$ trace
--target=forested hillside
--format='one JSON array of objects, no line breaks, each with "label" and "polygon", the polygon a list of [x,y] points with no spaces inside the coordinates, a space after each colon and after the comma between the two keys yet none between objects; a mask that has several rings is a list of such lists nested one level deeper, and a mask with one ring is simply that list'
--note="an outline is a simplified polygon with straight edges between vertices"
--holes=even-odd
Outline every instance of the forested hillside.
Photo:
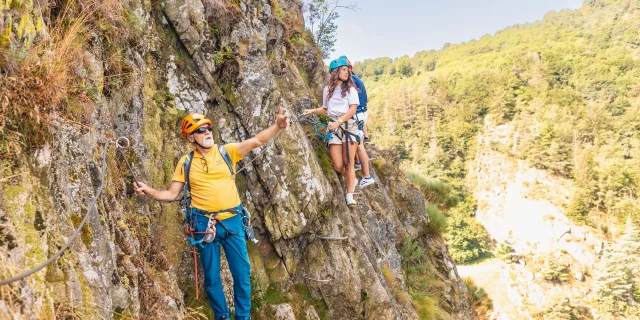
[{"label": "forested hillside", "polygon": [[[491,149],[546,172],[555,177],[569,180],[575,189],[564,206],[564,214],[574,222],[602,234],[611,242],[619,242],[621,235],[639,240],[632,224],[624,228],[628,216],[637,226],[640,222],[640,202],[638,198],[640,173],[640,0],[589,0],[578,10],[547,13],[542,21],[512,27],[467,43],[446,46],[441,50],[426,51],[395,59],[384,57],[356,64],[355,72],[364,78],[370,97],[370,134],[375,144],[382,148],[395,150],[403,159],[404,167],[415,184],[420,185],[437,206],[428,213],[443,222],[433,228],[445,232],[452,255],[458,262],[472,262],[495,252],[496,243],[473,217],[477,204],[465,183],[471,161],[476,155],[479,135],[488,121],[496,127],[507,123],[515,133],[507,139],[491,142]],[[595,288],[601,311],[616,314],[635,312],[640,299],[638,288],[638,269],[613,270],[624,277],[596,276],[599,280],[608,279],[609,283],[598,282]],[[637,246],[629,254],[639,257]],[[609,251],[605,260],[613,261]]]},{"label": "forested hillside", "polygon": [[[0,319],[216,319],[227,315],[215,314],[208,298],[218,280],[203,280],[205,272],[196,249],[185,237],[185,213],[177,202],[168,203],[134,194],[133,181],[143,182],[158,189],[167,189],[180,159],[193,148],[181,135],[181,119],[195,111],[211,118],[215,142],[220,145],[247,140],[273,124],[280,107],[294,117],[319,102],[327,72],[310,32],[304,29],[302,1],[296,0],[0,0],[0,266]],[[251,319],[297,319],[474,319],[468,292],[441,236],[425,232],[429,222],[423,196],[405,179],[392,153],[368,149],[377,160],[372,171],[378,183],[360,192],[356,208],[346,207],[343,180],[332,168],[326,144],[313,133],[313,125],[297,121],[274,139],[251,152],[236,166],[235,183],[243,205],[249,211],[258,242],[234,252],[251,263]],[[224,260],[206,271],[214,279],[220,274],[229,308],[235,313],[234,276],[237,270]],[[206,250],[231,239],[218,237]],[[222,194],[206,194],[212,202]],[[234,241],[244,241],[240,231]]]}]

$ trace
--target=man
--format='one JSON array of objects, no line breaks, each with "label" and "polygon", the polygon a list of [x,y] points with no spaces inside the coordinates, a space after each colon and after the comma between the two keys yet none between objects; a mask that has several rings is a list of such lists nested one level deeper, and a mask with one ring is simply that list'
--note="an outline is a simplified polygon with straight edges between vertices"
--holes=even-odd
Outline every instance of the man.
[{"label": "man", "polygon": [[363,121],[363,127],[361,132],[363,133],[364,137],[363,143],[360,144],[357,149],[355,168],[357,170],[362,169],[363,177],[358,185],[362,188],[375,183],[375,182],[370,173],[369,157],[364,146],[365,143],[368,143],[368,139],[366,131],[366,122],[368,117],[367,112],[367,104],[368,100],[365,85],[353,72],[353,66],[349,59],[345,56],[342,56],[338,59],[343,59],[347,61],[350,70],[352,74],[352,78],[358,90],[359,104],[357,108],[355,118],[356,116],[357,121]]},{"label": "man", "polygon": [[[250,265],[246,244],[244,226],[241,215],[236,213],[236,209],[242,206],[233,177],[218,146],[214,142],[212,132],[212,123],[206,116],[196,113],[191,113],[182,120],[182,136],[196,147],[189,170],[188,182],[190,186],[192,225],[196,233],[194,237],[196,241],[205,240],[197,246],[205,276],[205,287],[210,305],[218,320],[230,319],[230,312],[226,303],[220,273],[220,246],[223,247],[233,279],[235,315],[236,320],[250,319],[251,300]],[[280,107],[274,124],[253,137],[240,143],[231,143],[223,146],[232,162],[233,168],[247,153],[273,139],[279,131],[289,126],[289,120]],[[156,190],[143,183],[134,183],[134,188],[137,194],[141,195],[146,193],[159,200],[172,200],[176,198],[185,185],[184,163],[188,155],[184,155],[178,163],[168,190]],[[212,232],[205,235],[206,230]]]}]

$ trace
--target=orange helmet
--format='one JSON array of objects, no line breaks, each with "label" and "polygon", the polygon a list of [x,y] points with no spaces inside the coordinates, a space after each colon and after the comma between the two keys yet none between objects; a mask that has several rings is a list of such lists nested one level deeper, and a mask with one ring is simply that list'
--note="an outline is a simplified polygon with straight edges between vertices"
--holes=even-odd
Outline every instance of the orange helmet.
[{"label": "orange helmet", "polygon": [[183,118],[181,125],[182,136],[186,139],[189,134],[193,133],[196,129],[205,124],[212,125],[212,122],[204,115],[197,113],[192,113]]}]

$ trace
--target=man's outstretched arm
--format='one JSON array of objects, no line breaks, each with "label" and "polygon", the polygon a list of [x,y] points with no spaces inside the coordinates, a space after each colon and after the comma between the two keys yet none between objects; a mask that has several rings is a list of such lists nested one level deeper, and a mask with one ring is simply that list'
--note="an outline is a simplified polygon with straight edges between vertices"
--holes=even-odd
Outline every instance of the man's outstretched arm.
[{"label": "man's outstretched arm", "polygon": [[170,201],[176,199],[182,189],[183,189],[184,183],[176,181],[172,181],[171,185],[170,185],[168,190],[157,190],[141,182],[134,182],[133,184],[136,194],[140,195],[147,194],[153,198],[159,200]]},{"label": "man's outstretched arm", "polygon": [[279,108],[278,114],[276,118],[276,122],[268,128],[260,132],[254,137],[241,142],[238,146],[238,154],[242,157],[254,149],[263,145],[272,139],[276,136],[278,132],[289,127],[289,121],[288,116],[283,115],[283,109]]}]

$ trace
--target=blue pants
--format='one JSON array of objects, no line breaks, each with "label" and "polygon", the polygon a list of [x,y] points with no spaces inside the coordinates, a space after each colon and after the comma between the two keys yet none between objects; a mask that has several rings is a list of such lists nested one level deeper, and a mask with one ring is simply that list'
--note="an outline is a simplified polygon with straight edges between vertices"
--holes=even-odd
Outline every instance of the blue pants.
[{"label": "blue pants", "polygon": [[[220,246],[224,250],[233,279],[235,314],[235,320],[242,320],[249,319],[251,306],[250,264],[241,216],[237,215],[221,221],[225,227],[238,235],[228,234],[226,229],[219,223],[216,224],[216,236],[214,241],[210,243],[202,243],[203,247],[197,245],[203,267],[205,278],[204,284],[210,305],[215,313],[216,318],[226,316],[230,320],[230,312],[228,308],[223,290],[220,272]],[[194,215],[196,231],[205,231],[209,218],[199,215]],[[202,239],[205,235],[196,235],[196,240]]]}]

